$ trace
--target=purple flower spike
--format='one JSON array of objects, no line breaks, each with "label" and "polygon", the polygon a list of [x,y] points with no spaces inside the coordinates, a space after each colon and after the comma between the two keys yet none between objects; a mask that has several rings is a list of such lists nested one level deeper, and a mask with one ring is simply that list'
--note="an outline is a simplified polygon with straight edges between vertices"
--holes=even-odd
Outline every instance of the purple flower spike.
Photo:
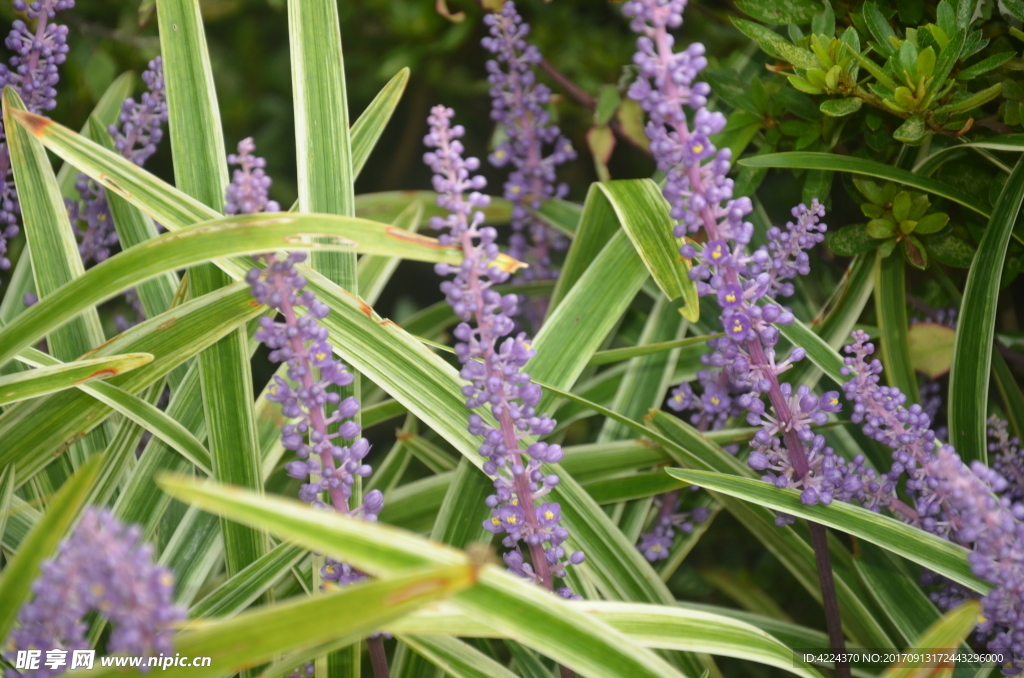
[{"label": "purple flower spike", "polygon": [[225,214],[249,214],[261,212],[280,212],[280,205],[276,202],[268,199],[268,190],[273,181],[265,173],[266,160],[253,154],[257,146],[251,137],[239,141],[237,154],[228,155],[228,164],[240,166],[233,173],[232,181],[227,190],[227,198],[225,206]]},{"label": "purple flower spike", "polygon": [[[355,378],[345,365],[334,358],[333,349],[327,340],[327,331],[317,322],[327,315],[329,309],[304,288],[306,280],[294,267],[306,259],[305,252],[297,252],[280,261],[275,255],[265,255],[266,269],[253,268],[247,277],[254,299],[282,313],[283,323],[264,316],[255,337],[270,349],[270,361],[288,363],[288,381],[276,376],[268,391],[268,399],[281,403],[283,415],[298,421],[282,427],[282,442],[287,449],[294,450],[298,459],[286,465],[290,476],[306,480],[311,474],[319,476],[319,480],[304,484],[300,491],[300,497],[322,507],[319,497],[322,492],[329,493],[333,507],[341,513],[376,516],[380,509],[369,496],[362,507],[350,512],[348,503],[356,477],[369,475],[370,469],[363,462],[370,445],[360,435],[360,428],[351,418],[358,410],[358,402],[353,398],[343,399],[329,390],[331,386],[348,386]],[[306,307],[306,312],[300,315],[299,306]]]},{"label": "purple flower spike", "polygon": [[[122,156],[141,167],[154,153],[163,136],[163,125],[168,120],[162,58],[158,56],[150,62],[142,78],[147,87],[139,102],[130,97],[123,100],[117,124],[109,125],[108,132],[114,141],[115,147]],[[84,174],[79,174],[76,183],[80,201],[66,200],[69,217],[80,240],[79,249],[84,264],[100,263],[110,256],[111,250],[119,241],[104,188]],[[125,296],[134,309],[137,322],[145,319],[145,314],[136,292],[131,289]],[[119,315],[115,320],[119,330],[123,331],[135,323]]]},{"label": "purple flower spike", "polygon": [[[89,612],[97,612],[109,620],[113,628],[107,643],[107,652],[146,656],[173,653],[171,642],[173,625],[187,618],[185,610],[173,604],[174,578],[172,571],[153,563],[151,546],[139,543],[141,529],[137,526],[126,527],[104,510],[89,507],[69,538],[62,542],[56,556],[42,564],[40,577],[32,584],[33,598],[20,609],[17,629],[12,632],[4,657],[13,663],[19,650],[36,649],[82,650],[90,648],[83,619]],[[42,662],[39,669],[20,672],[10,669],[5,672],[5,678],[49,678],[63,673],[65,667],[49,668]]]},{"label": "purple flower spike", "polygon": [[[73,8],[75,4],[74,0],[36,0],[30,4],[22,0],[14,0],[13,7],[16,11],[27,12],[29,18],[37,21],[35,28],[31,29],[21,20],[15,20],[5,43],[13,54],[8,65],[0,64],[0,88],[10,86],[19,93],[28,111],[39,114],[53,109],[56,105],[56,85],[59,80],[58,66],[66,61],[68,27],[50,22],[57,12]],[[10,270],[11,263],[7,256],[8,242],[20,233],[17,222],[20,209],[3,124],[0,120],[0,271]]]},{"label": "purple flower spike", "polygon": [[125,157],[141,167],[156,151],[157,147],[163,136],[162,125],[168,121],[168,115],[162,58],[157,57],[148,63],[148,69],[142,74],[142,78],[147,87],[147,91],[143,93],[139,102],[129,97],[123,101],[117,124],[110,126],[108,130],[114,141],[116,149]]},{"label": "purple flower spike", "polygon": [[[853,460],[862,473],[860,490],[853,492],[853,499],[873,510],[887,509],[906,522],[972,549],[968,559],[975,575],[992,583],[995,588],[982,598],[983,611],[975,632],[991,653],[1003,653],[1003,676],[1024,675],[1024,528],[1024,504],[1020,503],[1021,464],[1017,441],[1007,435],[1006,423],[992,416],[989,420],[990,451],[994,458],[992,470],[977,460],[969,467],[962,462],[951,445],[941,444],[930,426],[930,418],[918,404],[905,407],[906,398],[897,388],[880,386],[881,362],[870,357],[875,349],[864,332],[857,330],[852,334],[853,342],[844,348],[848,355],[842,373],[852,376],[843,386],[847,398],[855,404],[851,419],[859,423],[868,436],[892,449],[892,466],[883,476],[864,468],[862,459]],[[975,594],[932,573],[926,573],[922,583],[942,586],[930,596],[941,609],[949,609]],[[905,490],[913,506],[898,499],[895,488],[906,474]]]},{"label": "purple flower spike", "polygon": [[[810,427],[824,423],[836,407],[801,388],[796,393],[778,377],[806,353],[795,346],[784,360],[775,354],[780,332],[776,326],[793,323],[792,312],[776,302],[776,297],[792,295],[792,278],[810,271],[807,251],[823,240],[826,226],[820,222],[825,210],[817,201],[792,209],[796,221],[768,230],[768,246],[747,253],[754,229],[746,219],[753,207],[749,197],[734,197],[729,149],[715,149],[710,137],[724,129],[726,117],[705,107],[711,91],[709,84],[696,80],[707,64],[703,45],[693,44],[677,53],[670,30],[682,26],[685,0],[629,0],[622,9],[639,35],[634,61],[640,72],[628,93],[649,115],[646,131],[658,168],[667,174],[663,194],[670,204],[676,238],[704,230],[706,243],[701,250],[686,243],[679,252],[693,263],[689,274],[701,296],[714,295],[722,309],[721,322],[726,336],[708,342],[712,352],[701,359],[708,368],[697,374],[705,394],[697,399],[690,384],[676,388],[666,404],[675,411],[696,410],[691,420],[700,431],[721,427],[727,418],[748,411],[748,422],[763,427],[755,439],[749,464],[777,486],[801,488],[804,503],[827,503],[853,492],[849,469]],[[660,516],[653,531],[639,545],[649,559],[659,536]],[[770,411],[761,398],[766,395]]]},{"label": "purple flower spike", "polygon": [[[525,41],[530,29],[517,12],[514,2],[508,0],[499,12],[485,16],[484,21],[489,28],[489,37],[482,38],[482,45],[497,57],[486,64],[492,100],[492,118],[504,126],[507,138],[498,145],[488,159],[494,167],[512,166],[512,171],[504,187],[504,195],[513,204],[511,237],[509,254],[516,259],[529,260],[531,265],[518,276],[523,281],[557,277],[557,271],[551,269],[551,251],[565,249],[567,240],[531,214],[529,209],[539,209],[544,200],[554,197],[564,197],[568,190],[567,185],[556,183],[556,166],[576,158],[576,154],[570,141],[564,137],[546,109],[551,93],[545,85],[536,82],[534,68],[543,59],[538,49]],[[551,152],[545,156],[545,148],[552,148]]]},{"label": "purple flower spike", "polygon": [[[495,228],[481,227],[485,215],[478,210],[488,205],[489,197],[478,192],[486,186],[484,178],[470,174],[480,168],[477,158],[462,158],[462,126],[451,126],[454,110],[435,105],[429,117],[430,131],[424,141],[429,150],[423,160],[434,171],[433,186],[440,195],[436,203],[451,213],[446,217],[433,217],[431,225],[442,232],[440,242],[462,248],[465,260],[458,268],[443,263],[435,266],[439,275],[455,274],[454,279],[443,282],[441,288],[461,322],[455,330],[456,354],[463,366],[460,374],[469,383],[462,389],[470,411],[487,404],[500,425],[494,428],[473,412],[469,416],[469,432],[483,438],[479,453],[485,458],[484,471],[494,478],[495,493],[486,499],[493,512],[483,526],[494,534],[506,534],[502,543],[510,550],[503,556],[511,571],[555,591],[554,578],[565,576],[565,566],[583,562],[583,552],[567,553],[563,546],[569,532],[559,525],[560,507],[554,503],[538,503],[558,482],[558,477],[542,471],[543,462],[557,462],[562,455],[560,446],[537,442],[522,450],[519,442],[529,436],[544,436],[554,429],[555,421],[534,411],[543,393],[521,369],[534,354],[524,333],[512,337],[517,301],[516,295],[499,295],[491,286],[505,282],[510,275],[492,264],[498,253]],[[576,598],[567,587],[557,589],[561,596]],[[521,548],[526,543],[532,563],[526,563]]]}]

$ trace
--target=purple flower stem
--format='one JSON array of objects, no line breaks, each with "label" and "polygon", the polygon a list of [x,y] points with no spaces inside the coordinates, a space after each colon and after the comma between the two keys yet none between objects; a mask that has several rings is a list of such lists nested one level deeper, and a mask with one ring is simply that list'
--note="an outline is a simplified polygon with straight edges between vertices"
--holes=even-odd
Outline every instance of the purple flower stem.
[{"label": "purple flower stem", "polygon": [[[596,109],[596,102],[595,98],[543,57],[538,66],[571,97],[584,107],[592,111]],[[651,150],[629,135],[625,133],[617,119],[613,118],[607,124],[616,135],[647,155],[651,155]]]},{"label": "purple flower stem", "polygon": [[[469,274],[469,288],[474,297],[475,319],[481,333],[480,343],[488,347],[484,352],[483,365],[490,366],[495,364],[492,360],[496,338],[491,336],[490,325],[485,319],[483,311],[486,307],[477,267],[473,267]],[[529,478],[527,474],[520,474],[514,477],[515,493],[522,505],[526,521],[530,528],[538,532],[541,527],[535,508],[533,492],[529,489]],[[510,453],[513,465],[522,465],[518,435],[508,407],[503,406],[498,419],[505,444]],[[549,591],[554,592],[554,584],[543,543],[538,542],[528,544],[534,571],[541,585]],[[460,243],[465,257],[470,260],[474,255],[473,238],[477,236],[475,225],[460,234]],[[575,678],[574,672],[567,667],[559,665],[561,678]],[[503,375],[489,367],[490,378],[502,379]],[[446,139],[439,148],[444,155],[450,152]],[[386,672],[381,676],[376,673],[376,662],[374,665],[376,678],[387,678]],[[375,658],[371,648],[371,662]]]},{"label": "purple flower stem", "polygon": [[[349,511],[348,501],[344,493],[344,487],[340,485],[336,487],[331,487],[329,491],[332,504],[336,511],[347,515]],[[327,426],[323,407],[310,409],[310,417],[313,430],[323,434],[327,434]],[[281,311],[288,325],[295,327],[297,323],[297,315],[294,307],[285,296],[281,302]],[[305,350],[303,338],[297,333],[289,341],[292,351],[297,355],[302,355]],[[333,470],[335,466],[334,459],[328,447],[319,454],[322,466]],[[316,383],[310,370],[306,370],[302,376],[301,383],[305,389],[312,390]]]},{"label": "purple flower stem", "polygon": [[367,639],[367,645],[373,672],[375,678],[389,678],[389,669],[388,662],[383,644],[383,637],[378,634]]},{"label": "purple flower stem", "polygon": [[[808,474],[809,466],[803,444],[799,438],[795,419],[780,386],[776,373],[766,356],[759,338],[746,342],[752,371],[760,374],[769,381],[768,397],[784,432],[783,438],[793,466],[795,481]],[[828,548],[826,531],[822,525],[808,521],[814,551],[817,564],[827,627],[832,649],[839,654],[845,652],[845,642]],[[663,25],[655,30],[653,41],[663,62],[670,63],[674,54],[668,31]],[[707,206],[699,211],[709,242],[721,238],[718,221],[711,207]],[[701,172],[701,164],[696,162],[690,164],[687,171],[691,186],[701,186],[704,182]],[[691,135],[685,119],[667,123],[674,128],[684,145]],[[667,77],[662,84],[666,99],[673,100],[678,97],[677,84]],[[838,678],[850,678],[849,664],[837,661],[835,671]],[[740,282],[735,267],[725,267],[727,283],[736,284]]]},{"label": "purple flower stem", "polygon": [[[481,332],[480,343],[489,347],[484,350],[483,364],[489,366],[493,364],[492,357],[497,338],[491,336],[490,325],[484,317],[483,311],[486,307],[483,297],[478,268],[474,267],[469,274],[470,291],[474,295],[475,319]],[[536,529],[540,527],[527,474],[519,474],[514,480],[517,499],[522,502],[527,524],[532,528]],[[504,406],[498,419],[504,440],[515,465],[522,465],[522,459],[519,450],[519,441],[509,408]],[[533,567],[541,585],[553,592],[554,587],[547,559],[542,542],[529,545]],[[474,256],[473,238],[477,232],[475,226],[461,233],[460,244],[467,259]],[[491,378],[502,379],[503,375],[499,372],[489,368]],[[441,147],[442,153],[449,153],[447,140]]]}]

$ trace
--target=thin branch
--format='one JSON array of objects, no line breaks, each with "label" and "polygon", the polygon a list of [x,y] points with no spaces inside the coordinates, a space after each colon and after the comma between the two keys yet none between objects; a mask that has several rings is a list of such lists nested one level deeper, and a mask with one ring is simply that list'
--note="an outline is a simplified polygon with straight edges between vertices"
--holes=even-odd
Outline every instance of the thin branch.
[{"label": "thin branch", "polygon": [[[589,110],[596,110],[596,99],[586,91],[542,57],[540,64],[541,69],[565,91],[570,97]],[[646,154],[651,155],[650,150],[631,136],[626,134],[618,120],[612,119],[609,123],[610,129],[619,137]]]}]

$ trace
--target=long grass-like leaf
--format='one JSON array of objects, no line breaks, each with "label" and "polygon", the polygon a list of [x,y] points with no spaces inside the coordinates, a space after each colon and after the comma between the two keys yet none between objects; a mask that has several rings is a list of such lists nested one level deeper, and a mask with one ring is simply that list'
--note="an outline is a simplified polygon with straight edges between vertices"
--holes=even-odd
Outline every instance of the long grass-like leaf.
[{"label": "long grass-like leaf", "polygon": [[[700,309],[696,286],[689,276],[689,263],[679,253],[679,240],[661,223],[651,220],[622,219],[622,227],[629,237],[654,280],[670,301],[678,300],[682,304],[680,311],[689,321],[695,322],[699,319]],[[626,213],[637,212],[643,209],[642,203],[634,207],[619,198]],[[649,200],[653,197],[643,196],[643,199]]]},{"label": "long grass-like leaf", "polygon": [[[217,257],[248,253],[264,252],[280,248],[299,249],[331,248],[391,254],[398,252],[454,262],[461,261],[461,253],[451,248],[442,247],[431,239],[407,234],[399,236],[387,231],[388,227],[364,220],[324,215],[274,214],[258,214],[223,218],[164,235],[157,239],[126,250],[99,264],[27,310],[0,331],[0,364],[85,309],[129,287],[165,272]],[[317,236],[330,242],[311,243]]]},{"label": "long grass-like leaf", "polygon": [[[356,584],[319,596],[304,598],[251,611],[227,620],[203,623],[194,630],[187,630],[175,638],[175,650],[186,656],[211,657],[210,666],[172,667],[162,672],[171,677],[186,676],[213,677],[237,672],[242,669],[268,660],[279,654],[298,650],[339,638],[356,640],[373,632],[382,625],[426,604],[451,595],[474,585],[476,576],[475,566],[468,564],[456,564],[407,571],[382,580]],[[308,619],[332,619],[331,623],[308,625]],[[109,668],[97,675],[115,675],[117,670]]]},{"label": "long grass-like leaf", "polygon": [[283,576],[307,554],[305,550],[282,542],[259,559],[209,593],[189,610],[191,618],[232,616],[244,609],[258,598],[279,579]]},{"label": "long grass-like leaf", "polygon": [[419,654],[427,658],[452,678],[519,678],[516,674],[465,642],[451,636],[399,636],[399,640],[413,648]]},{"label": "long grass-like leaf", "polygon": [[[167,98],[168,119],[176,187],[218,213],[223,208],[228,180],[228,170],[218,104],[202,18],[198,0],[159,0],[157,10]],[[253,409],[252,378],[244,330],[240,328],[217,342],[198,356],[203,397],[214,476],[220,480],[257,490],[262,490],[258,444]],[[222,525],[228,571],[232,575],[260,557],[267,549],[265,535],[248,527],[224,521]],[[212,264],[200,264],[189,271],[189,287],[196,298],[228,285],[230,278]]]},{"label": "long grass-like leaf", "polygon": [[835,502],[828,506],[805,506],[799,499],[799,491],[777,488],[762,481],[703,471],[668,469],[669,474],[688,482],[810,520],[854,535],[920,564],[975,591],[986,593],[992,586],[973,575],[967,560],[967,550],[956,544],[888,517],[844,502]]},{"label": "long grass-like leaf", "polygon": [[[970,600],[949,611],[927,629],[910,644],[909,648],[932,648],[936,650],[945,650],[952,654],[965,640],[976,625],[981,608],[980,601]],[[935,675],[935,668],[912,661],[905,664],[899,663],[893,665],[883,674],[881,678],[924,678]],[[948,667],[954,662],[940,662],[942,666]]]},{"label": "long grass-like leaf", "polygon": [[908,186],[955,202],[985,217],[989,216],[989,210],[983,202],[943,183],[919,174],[871,160],[855,157],[813,152],[788,152],[752,156],[741,159],[738,164],[748,167],[836,171],[868,176]]},{"label": "long grass-like leaf", "polygon": [[[663,678],[681,675],[662,659],[630,642],[625,636],[529,583],[493,566],[480,568],[477,586],[455,596],[457,604],[475,617],[485,619],[488,625],[546,654],[557,661],[583,674],[597,678],[637,678],[646,676]],[[323,511],[316,511],[295,501],[267,497],[207,483],[201,484],[182,478],[167,478],[161,483],[165,490],[186,501],[269,530],[306,547],[336,557],[378,577],[390,577],[410,567],[463,565],[468,561],[464,553],[385,525],[371,524]]]},{"label": "long grass-like leaf", "polygon": [[[10,117],[12,110],[24,110],[24,103],[12,87],[5,87],[3,93],[4,119],[11,164],[18,189],[19,203],[29,250],[32,256],[36,292],[41,299],[51,296],[62,286],[83,276],[84,267],[59,187],[44,147],[22,128],[13,124]],[[75,360],[87,351],[104,342],[104,335],[96,308],[89,306],[47,335],[49,350],[56,357],[66,362]],[[108,432],[102,426],[73,447],[70,456],[73,465],[77,466],[92,452],[103,449],[108,441]]]},{"label": "long grass-like leaf", "polygon": [[[234,328],[257,315],[260,309],[251,305],[251,297],[243,283],[202,298],[188,302],[168,312],[137,325],[85,357],[89,358],[132,353],[147,353],[154,356],[153,362],[127,373],[116,376],[105,382],[128,393],[137,393],[165,375],[174,367],[189,359]],[[12,463],[17,466],[19,485],[26,482],[110,414],[112,410],[79,389],[70,389],[52,395],[15,404],[0,416],[0,468]],[[197,388],[192,397],[199,401]],[[146,498],[153,498],[153,493],[147,493]]]},{"label": "long grass-like leaf", "polygon": [[907,397],[908,405],[919,402],[917,380],[910,354],[906,300],[905,267],[904,259],[898,252],[888,257],[883,257],[879,254],[876,263],[874,293],[880,333],[880,346],[885,378],[890,385],[898,387]]},{"label": "long grass-like leaf", "polygon": [[1009,240],[1024,200],[1024,161],[1019,160],[1001,192],[969,272],[964,292],[957,329],[949,389],[949,418],[950,440],[965,463],[975,460],[987,461],[986,431],[985,426],[998,293]]},{"label": "long grass-like leaf", "polygon": [[96,380],[106,379],[142,366],[152,361],[153,355],[141,353],[84,360],[34,370],[0,378],[0,405],[37,397],[69,388]]}]

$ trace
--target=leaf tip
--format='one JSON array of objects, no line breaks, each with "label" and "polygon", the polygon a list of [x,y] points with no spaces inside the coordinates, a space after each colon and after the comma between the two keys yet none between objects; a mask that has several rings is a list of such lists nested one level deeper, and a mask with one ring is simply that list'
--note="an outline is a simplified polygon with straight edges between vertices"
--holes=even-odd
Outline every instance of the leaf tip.
[{"label": "leaf tip", "polygon": [[9,105],[8,91],[9,87],[4,90],[3,98],[4,107],[16,121],[32,135],[41,138],[46,128],[51,125],[53,121],[43,116],[32,113],[27,111],[14,108]]}]

